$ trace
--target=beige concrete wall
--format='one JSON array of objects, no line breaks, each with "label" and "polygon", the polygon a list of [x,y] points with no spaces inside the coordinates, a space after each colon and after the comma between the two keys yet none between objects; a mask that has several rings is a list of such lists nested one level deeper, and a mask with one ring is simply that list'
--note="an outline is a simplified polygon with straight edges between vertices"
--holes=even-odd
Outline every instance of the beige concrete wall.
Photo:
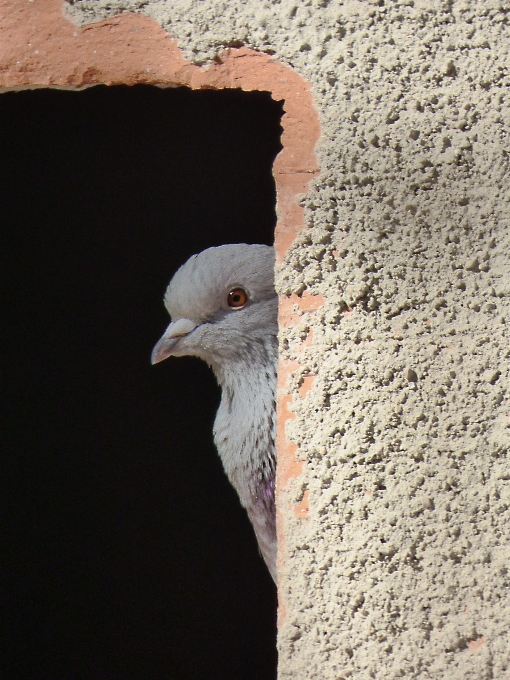
[{"label": "beige concrete wall", "polygon": [[[301,122],[298,101],[312,93],[322,133],[316,151],[320,172],[305,195],[307,179],[315,175],[312,148],[300,159],[299,148],[277,160],[281,220],[277,231],[283,263],[278,267],[278,291],[282,294],[279,449],[283,460],[279,479],[280,528],[280,678],[509,678],[510,405],[509,402],[510,184],[509,3],[489,0],[377,0],[373,2],[77,1],[65,7],[75,26],[48,0],[62,21],[41,30],[42,15],[24,15],[23,26],[38,41],[38,55],[26,36],[0,53],[4,88],[29,85],[80,85],[93,82],[194,82],[197,87],[214,77],[218,87],[244,86],[235,66],[220,72],[184,64],[165,73],[168,63],[161,57],[170,48],[158,26],[177,38],[184,57],[196,65],[207,65],[226,46],[247,46],[272,56],[258,62],[260,69],[290,67],[285,96],[292,111],[284,141],[314,147],[314,113],[306,104],[307,122]],[[106,19],[124,9],[144,13],[142,25],[108,21],[86,31],[77,24]],[[0,31],[16,37],[13,7],[36,13],[38,3],[9,2]],[[66,35],[72,51],[61,57],[64,75],[53,79],[55,35]],[[276,92],[277,70],[249,82]],[[301,213],[293,198],[297,191],[307,225],[299,231]],[[90,42],[102,30],[94,54]],[[291,118],[302,136],[291,134]],[[290,167],[292,178],[285,184],[282,177]],[[118,26],[131,26],[122,36]]]}]

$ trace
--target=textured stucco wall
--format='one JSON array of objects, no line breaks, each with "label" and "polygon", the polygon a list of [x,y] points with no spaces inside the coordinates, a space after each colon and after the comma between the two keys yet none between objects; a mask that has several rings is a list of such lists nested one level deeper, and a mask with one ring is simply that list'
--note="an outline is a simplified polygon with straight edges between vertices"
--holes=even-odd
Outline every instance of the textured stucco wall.
[{"label": "textured stucco wall", "polygon": [[510,251],[508,162],[510,151],[509,3],[489,0],[337,2],[265,2],[77,0],[66,10],[76,23],[94,22],[123,10],[144,11],[175,37],[188,60],[205,64],[226,47],[244,45],[270,54],[310,82],[323,131],[316,154],[322,173],[302,199],[307,225],[287,252],[277,278],[288,323],[281,332],[282,365],[281,396],[289,412],[286,432],[303,464],[279,500],[282,517],[280,663],[279,678],[403,678],[502,679],[510,675],[509,606],[510,463],[509,344]]}]

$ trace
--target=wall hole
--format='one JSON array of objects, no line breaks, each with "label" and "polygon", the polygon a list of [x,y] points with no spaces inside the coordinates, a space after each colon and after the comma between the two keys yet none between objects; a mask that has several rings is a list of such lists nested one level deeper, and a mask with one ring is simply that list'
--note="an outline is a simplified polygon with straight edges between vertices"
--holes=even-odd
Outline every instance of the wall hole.
[{"label": "wall hole", "polygon": [[3,390],[8,422],[5,428],[4,464],[10,535],[8,546],[12,621],[6,677],[147,678],[275,678],[275,592],[244,513],[223,472],[212,442],[212,424],[220,395],[213,376],[201,361],[183,358],[151,368],[149,352],[169,320],[161,300],[170,276],[190,255],[212,245],[232,242],[273,243],[276,195],[270,167],[280,147],[282,105],[261,92],[223,91],[100,86],[81,92],[42,90],[3,94],[0,98],[1,211],[4,344]]}]

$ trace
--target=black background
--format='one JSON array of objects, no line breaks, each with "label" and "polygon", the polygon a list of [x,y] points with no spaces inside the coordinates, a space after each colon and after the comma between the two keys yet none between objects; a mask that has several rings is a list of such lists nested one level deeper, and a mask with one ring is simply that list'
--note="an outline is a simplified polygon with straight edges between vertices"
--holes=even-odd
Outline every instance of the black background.
[{"label": "black background", "polygon": [[212,245],[240,242],[272,244],[275,221],[275,189],[270,167],[280,147],[282,104],[273,102],[268,94],[137,87],[92,88],[81,93],[45,90],[0,94],[0,176],[2,344],[3,490],[7,536],[2,547],[6,613],[2,620],[8,625],[1,678],[10,679],[251,679],[275,678],[276,594],[247,518],[224,474],[212,441],[212,426],[220,392],[206,364],[191,358],[172,359],[152,368],[150,351],[170,321],[161,301],[171,274],[192,254]]}]

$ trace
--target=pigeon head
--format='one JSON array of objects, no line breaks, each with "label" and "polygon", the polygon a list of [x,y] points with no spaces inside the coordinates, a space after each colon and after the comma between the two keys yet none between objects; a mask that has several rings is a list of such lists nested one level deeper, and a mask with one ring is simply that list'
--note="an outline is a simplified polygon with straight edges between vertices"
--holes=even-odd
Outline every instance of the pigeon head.
[{"label": "pigeon head", "polygon": [[210,248],[190,258],[174,275],[165,293],[165,305],[171,317],[171,323],[153,350],[151,363],[157,363],[171,356],[193,355],[205,360],[217,372],[223,373],[226,367],[232,367],[252,354],[254,349],[273,343],[277,333],[277,299],[274,287],[274,274],[275,254],[273,248],[264,245],[233,244]]}]

